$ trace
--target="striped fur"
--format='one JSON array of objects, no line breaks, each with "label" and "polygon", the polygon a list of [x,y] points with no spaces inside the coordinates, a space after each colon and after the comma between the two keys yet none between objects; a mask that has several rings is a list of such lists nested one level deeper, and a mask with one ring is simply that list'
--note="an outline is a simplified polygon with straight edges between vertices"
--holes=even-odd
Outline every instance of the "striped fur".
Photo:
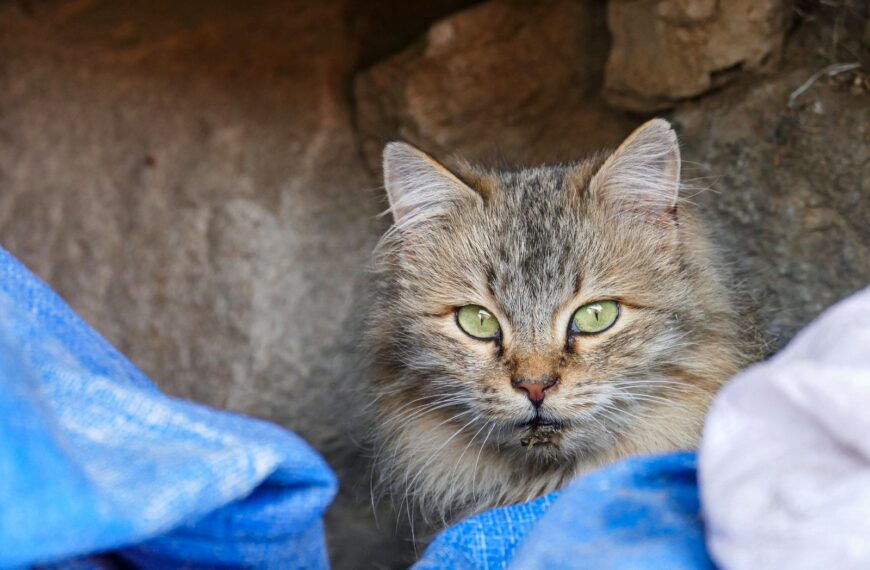
[{"label": "striped fur", "polygon": [[[727,272],[688,203],[679,198],[679,146],[669,124],[657,119],[639,128],[617,151],[576,164],[503,172],[463,167],[453,173],[411,146],[392,142],[385,151],[385,178],[395,223],[380,242],[375,257],[376,288],[366,343],[371,362],[377,480],[382,494],[392,497],[397,508],[422,515],[429,523],[443,524],[486,508],[531,499],[558,488],[576,474],[628,455],[694,447],[710,400],[721,385],[747,361],[749,329],[732,297]],[[562,426],[550,444],[523,446],[534,427],[521,426],[535,415],[527,398],[510,385],[513,377],[555,375],[560,383],[548,393],[541,414]],[[568,337],[569,318],[580,305],[600,299],[617,299],[623,308],[615,326],[600,335]],[[469,338],[455,325],[454,309],[469,304],[483,305],[497,315],[503,331],[502,344]]]}]

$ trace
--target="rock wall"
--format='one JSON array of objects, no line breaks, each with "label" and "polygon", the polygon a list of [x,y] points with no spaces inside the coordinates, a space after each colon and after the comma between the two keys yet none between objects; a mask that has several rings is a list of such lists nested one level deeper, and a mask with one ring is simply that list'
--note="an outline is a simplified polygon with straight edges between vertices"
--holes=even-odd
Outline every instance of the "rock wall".
[{"label": "rock wall", "polygon": [[354,86],[357,120],[363,153],[373,172],[380,172],[380,154],[386,140],[400,137],[442,157],[459,154],[466,158],[500,164],[520,164],[569,161],[604,146],[618,143],[637,123],[637,118],[607,107],[599,96],[609,44],[603,3],[566,0],[545,0],[537,2],[494,0],[435,23],[421,39],[403,51],[358,74]]},{"label": "rock wall", "polygon": [[[355,407],[353,353],[359,294],[370,249],[384,228],[378,149],[386,139],[405,138],[445,159],[455,153],[496,165],[567,161],[617,141],[646,117],[625,112],[668,107],[681,135],[695,199],[719,231],[762,315],[773,350],[833,301],[870,282],[870,84],[861,69],[821,78],[790,103],[792,92],[827,64],[858,59],[867,66],[867,2],[801,2],[794,13],[785,2],[757,2],[742,12],[715,1],[595,0],[384,2],[262,0],[248,3],[152,0],[52,0],[0,3],[0,242],[54,286],[78,311],[170,393],[274,420],[298,432],[325,453],[342,477],[342,494],[328,520],[333,559],[338,567],[399,566],[408,544],[397,538],[394,518],[375,526],[367,506],[366,456],[342,420]],[[680,47],[707,38],[686,72],[661,72],[680,64]],[[649,88],[641,72],[665,82]]]},{"label": "rock wall", "polygon": [[827,307],[847,295],[870,284],[870,95],[863,85],[856,90],[823,82],[810,90],[797,108],[788,108],[789,95],[816,70],[813,66],[798,65],[762,82],[750,83],[679,108],[673,117],[682,133],[688,176],[695,178],[701,192],[695,198],[709,219],[720,225],[720,240],[731,253],[743,288],[754,297],[771,350],[776,350]]},{"label": "rock wall", "polygon": [[613,0],[608,5],[608,22],[613,38],[613,47],[607,60],[606,79],[603,94],[611,104],[640,112],[649,112],[672,108],[675,103],[701,94],[735,79],[746,72],[772,69],[778,62],[786,30],[791,20],[791,3],[779,0]]},{"label": "rock wall", "polygon": [[[362,453],[348,438],[338,420],[352,406],[345,388],[351,339],[345,334],[354,317],[354,292],[380,228],[376,216],[385,207],[376,182],[359,157],[347,86],[360,57],[381,45],[364,49],[348,5],[337,1],[248,2],[92,1],[0,4],[0,243],[52,284],[72,306],[171,394],[275,420],[300,433],[340,468],[366,476]],[[362,509],[356,519],[351,510],[354,485],[351,477],[330,516],[342,520],[341,533],[330,537],[340,565],[346,555],[389,564],[397,547],[381,545],[392,533],[375,530],[371,514]],[[388,37],[382,25],[377,37]]]}]

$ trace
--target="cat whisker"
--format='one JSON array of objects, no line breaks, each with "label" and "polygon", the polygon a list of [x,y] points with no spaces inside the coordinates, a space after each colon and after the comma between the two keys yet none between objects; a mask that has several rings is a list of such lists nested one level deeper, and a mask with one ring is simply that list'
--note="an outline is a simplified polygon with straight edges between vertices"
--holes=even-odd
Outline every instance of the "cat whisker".
[{"label": "cat whisker", "polygon": [[477,471],[481,455],[486,446],[486,444],[494,429],[496,428],[497,424],[493,423],[489,431],[483,441],[479,449],[472,472],[473,473],[472,478],[471,487],[473,496],[476,492],[476,483],[477,479],[478,471]]},{"label": "cat whisker", "polygon": [[606,403],[599,403],[598,405],[600,410],[606,410],[617,414],[617,416],[621,415],[630,418],[639,423],[643,421],[643,418],[625,409],[617,407],[611,401]]},{"label": "cat whisker", "polygon": [[419,408],[406,414],[395,415],[383,421],[385,425],[392,425],[400,423],[406,423],[417,419],[424,415],[430,414],[438,410],[456,407],[467,407],[466,402],[462,401],[458,402],[454,402],[450,401]]},{"label": "cat whisker", "polygon": [[[438,458],[442,450],[456,437],[477,419],[479,418],[476,415],[475,417],[458,429],[448,438],[433,452],[431,454],[429,458],[417,471],[417,473],[411,481],[406,483],[406,489],[410,491],[416,491],[416,484],[419,479],[424,473],[426,469],[434,460]],[[455,419],[456,417],[450,419]]]},{"label": "cat whisker", "polygon": [[[473,443],[477,436],[488,426],[489,422],[485,420],[483,424],[468,442],[456,461],[453,469],[451,472],[450,477],[453,481],[451,487],[450,494],[453,495],[455,491],[455,487],[457,483],[455,476],[460,463],[465,454]],[[481,419],[477,415],[476,420]]]},{"label": "cat whisker", "polygon": [[647,395],[633,394],[628,396],[629,399],[640,402],[647,402],[664,404],[670,407],[687,411],[693,410],[690,406],[664,398],[655,396]]},{"label": "cat whisker", "polygon": [[431,402],[416,406],[409,404],[403,406],[395,410],[389,411],[389,416],[404,419],[410,414],[424,413],[436,409],[452,405],[461,405],[469,403],[468,399],[454,397],[452,398],[441,398],[443,399],[432,398]]},{"label": "cat whisker", "polygon": [[[414,519],[411,508],[410,496],[415,490],[415,484],[417,479],[423,472],[428,465],[438,454],[443,447],[456,435],[471,423],[470,421],[452,435],[439,449],[434,452],[424,466],[418,470],[418,473],[409,484],[408,480],[410,477],[410,472],[406,470],[404,487],[405,491],[399,507],[400,512],[404,506],[408,515],[412,536],[412,540],[416,546],[416,541],[414,535]],[[436,428],[448,422],[456,419],[471,412],[469,410],[455,415],[440,423]]]}]

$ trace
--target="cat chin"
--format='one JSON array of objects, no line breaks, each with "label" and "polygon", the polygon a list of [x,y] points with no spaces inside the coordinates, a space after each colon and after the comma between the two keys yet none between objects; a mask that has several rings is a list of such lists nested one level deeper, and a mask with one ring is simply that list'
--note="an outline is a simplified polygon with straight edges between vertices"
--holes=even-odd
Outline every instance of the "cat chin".
[{"label": "cat chin", "polygon": [[551,418],[545,415],[536,414],[531,420],[523,422],[519,425],[519,441],[521,446],[526,448],[530,451],[536,447],[540,449],[547,447],[552,451],[560,447],[562,440],[562,435],[565,428],[564,423],[559,420]]}]

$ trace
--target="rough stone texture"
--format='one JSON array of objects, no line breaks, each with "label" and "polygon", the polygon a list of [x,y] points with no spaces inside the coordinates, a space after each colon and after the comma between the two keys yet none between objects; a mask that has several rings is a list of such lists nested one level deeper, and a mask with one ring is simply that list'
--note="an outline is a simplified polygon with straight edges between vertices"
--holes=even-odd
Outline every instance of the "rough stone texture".
[{"label": "rough stone texture", "polygon": [[410,2],[406,0],[376,0],[360,1],[346,0],[345,14],[350,32],[358,42],[360,51],[358,55],[357,68],[367,67],[378,61],[399,51],[418,38],[429,26],[433,21],[474,4],[478,4],[483,0],[427,0],[423,2]]},{"label": "rough stone texture", "polygon": [[791,14],[789,0],[633,0],[612,0],[608,6],[608,23],[613,39],[613,46],[606,64],[604,97],[614,106],[640,112],[648,112],[671,108],[677,101],[696,96],[735,78],[740,72],[768,68],[778,60],[785,33]]},{"label": "rough stone texture", "polygon": [[71,2],[3,3],[0,7],[0,242],[59,291],[80,313],[170,393],[277,421],[303,435],[345,475],[344,494],[332,511],[330,544],[339,566],[352,567],[360,560],[389,564],[398,549],[390,545],[391,525],[376,533],[370,512],[352,512],[352,490],[367,483],[360,451],[343,432],[341,420],[352,407],[343,383],[350,368],[347,329],[353,321],[356,283],[380,229],[374,220],[383,200],[358,156],[346,88],[360,49],[346,17],[344,1],[275,1],[244,3],[79,0]]},{"label": "rough stone texture", "polygon": [[[329,517],[331,555],[338,568],[402,566],[394,519],[384,518],[378,531],[367,509],[365,460],[341,420],[361,405],[352,396],[355,305],[368,252],[385,225],[374,217],[385,205],[377,175],[381,140],[402,136],[438,154],[523,164],[570,160],[600,146],[614,144],[640,120],[606,108],[599,97],[607,51],[603,3],[565,0],[534,2],[495,0],[451,15],[403,50],[432,20],[471,2],[448,0],[424,3],[323,0],[264,0],[251,3],[153,0],[75,0],[0,3],[0,242],[55,287],[81,313],[170,393],[269,418],[298,432],[322,451],[342,476],[343,493]],[[682,133],[688,176],[715,189],[695,197],[710,218],[723,227],[722,242],[736,252],[742,278],[761,305],[773,346],[779,345],[826,306],[870,281],[870,101],[864,76],[820,80],[788,110],[788,94],[828,61],[817,57],[821,43],[833,59],[829,33],[809,42],[793,42],[783,71],[767,77],[745,75],[733,86],[677,108],[673,117]],[[675,34],[672,46],[697,33],[698,22],[724,2],[664,2],[654,30]],[[650,67],[674,55],[665,52],[647,57]],[[859,41],[849,44],[849,57],[861,49]]]},{"label": "rough stone texture", "polygon": [[[706,211],[707,217],[722,226],[722,246],[732,251],[745,287],[759,305],[763,328],[774,351],[825,308],[870,283],[870,95],[866,88],[852,89],[856,81],[836,82],[820,80],[798,100],[800,104],[792,110],[786,105],[790,94],[825,63],[808,56],[807,50],[796,50],[789,67],[775,77],[745,84],[679,108],[673,119],[681,130],[687,173],[701,188],[712,184],[713,191],[700,193],[695,199]],[[869,85],[862,76],[854,76],[860,85]]]},{"label": "rough stone texture", "polygon": [[553,0],[534,2],[495,0],[450,16],[431,27],[422,41],[359,75],[355,84],[358,123],[364,154],[374,172],[380,172],[380,152],[386,139],[400,138],[414,143],[443,158],[458,152],[468,159],[501,164],[555,162],[576,159],[600,146],[616,144],[638,121],[607,108],[598,97],[608,45],[602,3]]},{"label": "rough stone texture", "polygon": [[[354,48],[342,34],[335,5],[311,2],[291,12],[276,3],[207,19],[194,8],[134,23],[117,3],[80,2],[28,16],[7,4],[0,19],[2,75],[0,129],[0,224],[5,245],[31,266],[159,382],[178,395],[286,421],[294,427],[320,421],[316,391],[292,389],[300,382],[327,382],[322,355],[333,351],[348,312],[353,283],[373,241],[370,219],[378,210],[375,198],[349,203],[347,194],[372,185],[355,156],[355,143],[340,79],[326,72],[328,66],[351,68]],[[260,19],[271,21],[273,37],[248,31]],[[295,36],[294,42],[275,41],[285,35]],[[328,240],[322,238],[324,228],[334,229]]]}]

